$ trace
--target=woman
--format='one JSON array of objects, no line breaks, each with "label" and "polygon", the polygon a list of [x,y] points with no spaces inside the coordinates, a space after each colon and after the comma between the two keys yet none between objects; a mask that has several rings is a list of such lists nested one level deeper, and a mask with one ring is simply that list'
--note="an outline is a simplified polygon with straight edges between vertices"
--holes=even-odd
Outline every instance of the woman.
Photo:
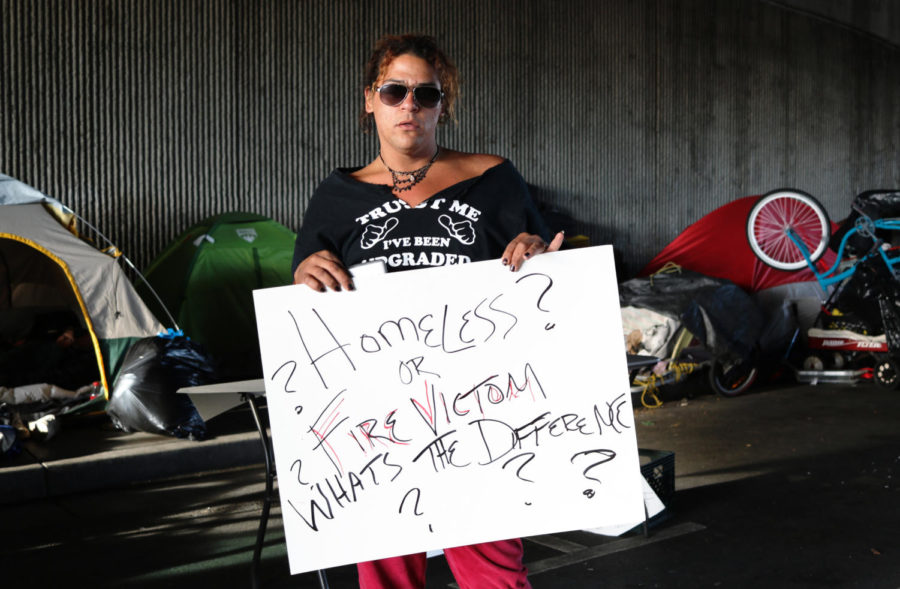
[{"label": "woman", "polygon": [[[365,168],[335,170],[319,187],[310,202],[296,242],[294,257],[294,282],[320,291],[354,288],[348,268],[367,262],[384,262],[387,272],[500,258],[502,265],[516,272],[530,256],[559,249],[564,237],[561,231],[548,245],[546,228],[531,200],[525,182],[509,161],[495,155],[463,153],[439,147],[436,138],[437,125],[453,119],[458,87],[458,72],[430,36],[386,36],[378,41],[365,70],[363,127],[370,127],[373,121],[379,139],[379,153]],[[520,539],[447,549],[444,553],[460,587],[528,587]],[[417,554],[358,564],[360,587],[412,588],[425,586],[425,554]]]}]

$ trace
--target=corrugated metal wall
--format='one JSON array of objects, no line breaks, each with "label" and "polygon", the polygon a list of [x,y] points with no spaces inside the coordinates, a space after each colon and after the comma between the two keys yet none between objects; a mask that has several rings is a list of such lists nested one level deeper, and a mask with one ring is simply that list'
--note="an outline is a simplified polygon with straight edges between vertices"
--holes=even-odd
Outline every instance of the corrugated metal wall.
[{"label": "corrugated metal wall", "polygon": [[465,76],[458,126],[442,129],[439,140],[451,148],[499,153],[512,159],[540,197],[571,216],[594,243],[615,243],[630,275],[686,226],[717,206],[738,197],[789,185],[817,194],[836,219],[846,215],[852,195],[865,189],[900,186],[900,50],[886,41],[770,2],[755,0],[572,0],[332,1],[160,0],[61,2],[54,0],[1,0],[0,169],[62,200],[101,228],[142,268],[181,230],[211,213],[243,209],[268,215],[296,230],[313,187],[335,166],[363,165],[376,155],[375,139],[357,130],[361,69],[373,41],[383,32],[424,31],[438,36]]}]

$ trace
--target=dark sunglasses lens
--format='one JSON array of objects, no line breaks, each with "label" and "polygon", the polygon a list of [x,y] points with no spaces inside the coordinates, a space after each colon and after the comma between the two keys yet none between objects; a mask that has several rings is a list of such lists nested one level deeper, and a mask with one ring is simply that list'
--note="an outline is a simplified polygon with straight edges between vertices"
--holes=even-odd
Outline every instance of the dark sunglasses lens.
[{"label": "dark sunglasses lens", "polygon": [[433,108],[437,106],[441,99],[441,92],[438,88],[424,86],[426,87],[419,87],[415,89],[414,94],[415,99],[423,108]]},{"label": "dark sunglasses lens", "polygon": [[407,87],[399,84],[386,84],[381,87],[379,93],[381,101],[388,106],[397,106],[403,101],[407,93]]}]

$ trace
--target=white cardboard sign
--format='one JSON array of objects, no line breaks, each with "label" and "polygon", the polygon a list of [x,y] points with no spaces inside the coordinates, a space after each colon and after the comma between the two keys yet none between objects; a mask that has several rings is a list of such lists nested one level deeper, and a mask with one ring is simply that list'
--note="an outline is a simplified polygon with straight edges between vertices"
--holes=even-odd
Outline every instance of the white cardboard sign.
[{"label": "white cardboard sign", "polygon": [[318,293],[300,285],[254,291],[254,295],[285,534],[292,574],[373,559],[494,540],[589,528],[632,525],[643,520],[644,508],[612,248],[601,246],[539,255],[512,274],[496,260],[359,278],[354,292]]}]

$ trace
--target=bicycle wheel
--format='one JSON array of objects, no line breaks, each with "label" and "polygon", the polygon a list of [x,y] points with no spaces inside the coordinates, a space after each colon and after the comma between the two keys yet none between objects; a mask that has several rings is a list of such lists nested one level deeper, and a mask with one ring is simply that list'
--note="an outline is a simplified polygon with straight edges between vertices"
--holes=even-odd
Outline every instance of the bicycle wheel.
[{"label": "bicycle wheel", "polygon": [[830,222],[824,208],[814,197],[800,191],[783,189],[771,192],[761,197],[753,207],[748,217],[746,230],[749,244],[755,255],[768,266],[781,270],[797,270],[806,266],[807,262],[800,250],[787,234],[789,228],[806,248],[810,255],[810,261],[814,263],[819,260],[827,248],[830,237]]},{"label": "bicycle wheel", "polygon": [[714,359],[711,364],[708,377],[712,389],[717,393],[726,397],[735,397],[747,391],[756,381],[758,374],[758,370],[755,359],[735,360],[726,360]]}]

